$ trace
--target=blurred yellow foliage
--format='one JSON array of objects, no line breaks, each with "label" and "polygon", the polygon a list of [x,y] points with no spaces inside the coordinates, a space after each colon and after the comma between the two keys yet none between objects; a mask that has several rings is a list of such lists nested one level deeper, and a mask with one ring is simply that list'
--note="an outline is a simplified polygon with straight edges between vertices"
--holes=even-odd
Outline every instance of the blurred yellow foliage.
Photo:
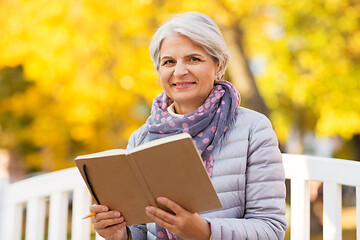
[{"label": "blurred yellow foliage", "polygon": [[[24,90],[0,94],[0,146],[20,152],[29,168],[51,170],[72,166],[75,155],[119,147],[125,147],[129,135],[145,121],[150,112],[151,101],[161,92],[157,74],[150,59],[148,45],[153,33],[169,14],[184,11],[201,11],[211,16],[223,30],[236,28],[241,30],[242,38],[239,43],[247,55],[250,65],[257,59],[261,59],[260,66],[253,71],[259,90],[271,112],[270,116],[280,140],[284,142],[293,127],[314,129],[321,135],[339,134],[347,138],[360,131],[360,79],[360,3],[349,0],[328,0],[319,2],[307,0],[290,2],[281,0],[252,1],[216,0],[203,1],[197,0],[166,1],[136,0],[123,1],[97,0],[82,1],[60,0],[47,1],[41,0],[1,0],[0,5],[0,69],[14,69],[22,65],[24,83],[33,83]],[[0,78],[0,88],[5,83]]]}]

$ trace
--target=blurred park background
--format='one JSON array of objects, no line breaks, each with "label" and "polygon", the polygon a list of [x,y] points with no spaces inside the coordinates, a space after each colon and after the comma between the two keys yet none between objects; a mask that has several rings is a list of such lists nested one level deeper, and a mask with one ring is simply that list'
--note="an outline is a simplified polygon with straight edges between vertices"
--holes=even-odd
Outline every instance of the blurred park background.
[{"label": "blurred park background", "polygon": [[315,155],[356,160],[360,160],[360,0],[304,0],[298,1],[276,0],[253,0],[249,1],[229,0],[180,0],[176,1],[154,0],[51,0],[0,0],[0,178],[5,176],[14,181],[42,172],[49,172],[74,166],[74,158],[78,155],[116,148],[125,148],[130,134],[145,122],[149,115],[152,101],[161,91],[157,75],[150,58],[148,45],[155,30],[170,14],[186,11],[200,11],[212,17],[222,31],[231,54],[231,58],[225,79],[233,82],[243,97],[241,105],[266,114],[271,120],[278,137],[282,152]]}]

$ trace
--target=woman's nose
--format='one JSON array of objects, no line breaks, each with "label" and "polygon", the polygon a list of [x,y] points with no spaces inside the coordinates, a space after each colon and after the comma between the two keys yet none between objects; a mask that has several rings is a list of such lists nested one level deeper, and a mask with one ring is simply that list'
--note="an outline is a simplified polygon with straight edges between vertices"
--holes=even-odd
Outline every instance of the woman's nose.
[{"label": "woman's nose", "polygon": [[174,71],[173,75],[174,73],[174,76],[180,76],[184,75],[188,73],[188,70],[186,64],[185,64],[178,62],[175,67]]}]

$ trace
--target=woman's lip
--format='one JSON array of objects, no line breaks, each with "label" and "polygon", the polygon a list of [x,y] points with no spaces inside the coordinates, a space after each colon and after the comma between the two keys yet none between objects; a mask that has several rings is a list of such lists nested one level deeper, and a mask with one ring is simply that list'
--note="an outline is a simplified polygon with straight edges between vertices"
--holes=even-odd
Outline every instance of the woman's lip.
[{"label": "woman's lip", "polygon": [[197,83],[194,82],[175,82],[177,83],[173,83],[173,86],[177,89],[182,89],[191,87]]}]

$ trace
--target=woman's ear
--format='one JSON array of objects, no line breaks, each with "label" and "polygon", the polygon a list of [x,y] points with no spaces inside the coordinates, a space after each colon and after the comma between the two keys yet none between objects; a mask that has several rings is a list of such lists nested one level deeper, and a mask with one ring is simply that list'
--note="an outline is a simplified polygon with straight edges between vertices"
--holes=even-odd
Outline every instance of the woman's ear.
[{"label": "woman's ear", "polygon": [[224,74],[224,64],[222,63],[218,63],[218,68],[215,75],[215,81],[223,80]]}]

